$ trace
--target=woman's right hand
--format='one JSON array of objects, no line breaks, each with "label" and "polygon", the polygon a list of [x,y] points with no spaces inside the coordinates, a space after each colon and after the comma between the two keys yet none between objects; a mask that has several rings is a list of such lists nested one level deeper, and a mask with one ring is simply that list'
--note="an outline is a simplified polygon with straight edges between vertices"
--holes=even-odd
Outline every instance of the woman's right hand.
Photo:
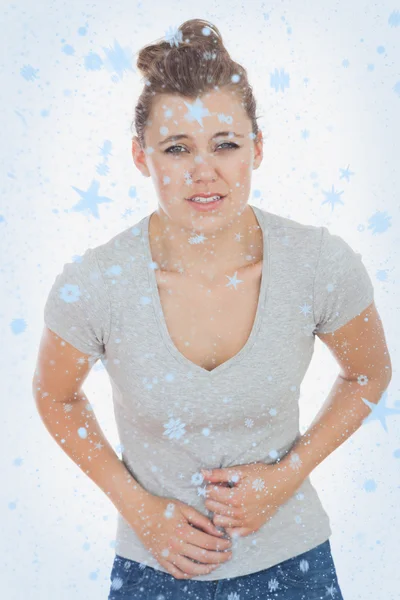
[{"label": "woman's right hand", "polygon": [[[140,514],[139,524],[135,513],[135,532],[148,550],[167,571],[177,579],[187,579],[194,575],[208,574],[231,558],[233,552],[218,552],[231,547],[231,540],[218,536],[218,531],[212,522],[208,518],[192,507],[178,500],[149,494]],[[198,561],[206,564],[198,564],[192,560]],[[203,530],[196,529],[192,524]],[[125,515],[126,520],[130,515]]]}]

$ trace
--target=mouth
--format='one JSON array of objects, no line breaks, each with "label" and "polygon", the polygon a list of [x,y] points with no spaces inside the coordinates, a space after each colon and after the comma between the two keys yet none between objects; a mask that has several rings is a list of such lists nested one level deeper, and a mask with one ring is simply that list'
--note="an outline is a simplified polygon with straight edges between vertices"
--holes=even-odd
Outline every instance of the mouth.
[{"label": "mouth", "polygon": [[219,207],[222,203],[226,195],[225,196],[221,196],[218,200],[212,201],[197,201],[187,198],[186,199],[194,209],[198,210],[202,212],[210,210],[212,210]]}]

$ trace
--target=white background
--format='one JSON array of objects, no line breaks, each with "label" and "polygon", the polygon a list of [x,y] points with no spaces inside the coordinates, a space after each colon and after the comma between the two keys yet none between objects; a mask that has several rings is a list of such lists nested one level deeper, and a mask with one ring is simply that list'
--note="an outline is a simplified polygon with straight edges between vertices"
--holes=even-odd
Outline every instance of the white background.
[{"label": "white background", "polygon": [[[107,598],[114,547],[116,508],[56,444],[41,422],[30,390],[43,323],[43,307],[51,285],[65,263],[104,242],[155,209],[158,201],[151,180],[143,177],[132,162],[130,125],[143,83],[136,66],[136,53],[144,45],[157,40],[189,18],[202,18],[216,24],[233,59],[245,66],[258,103],[258,123],[264,134],[264,160],[254,173],[249,203],[307,224],[324,225],[341,236],[361,255],[374,284],[376,304],[383,322],[395,373],[382,403],[398,412],[368,421],[310,475],[331,518],[333,555],[345,600],[396,600],[400,584],[399,557],[400,405],[396,367],[398,360],[399,201],[400,7],[390,2],[331,1],[241,2],[184,2],[184,8],[158,0],[85,3],[76,0],[35,3],[23,0],[15,4],[2,3],[3,63],[1,67],[1,203],[0,210],[2,375],[1,497],[1,596],[10,600]],[[326,347],[317,339],[314,357],[301,389],[301,427],[303,433],[326,397],[339,369]],[[84,387],[105,434],[120,455],[107,373],[98,361]],[[95,181],[99,187],[98,195],[111,200],[97,205],[98,216],[76,204]],[[111,155],[100,152],[107,139],[111,144]],[[352,174],[345,178],[341,169],[349,169]]]}]

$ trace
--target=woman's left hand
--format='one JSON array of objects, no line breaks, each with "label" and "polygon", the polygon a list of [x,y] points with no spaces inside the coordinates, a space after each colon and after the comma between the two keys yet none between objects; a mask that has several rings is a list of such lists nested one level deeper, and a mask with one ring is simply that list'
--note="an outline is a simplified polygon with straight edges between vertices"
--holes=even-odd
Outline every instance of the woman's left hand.
[{"label": "woman's left hand", "polygon": [[[206,487],[206,497],[205,506],[214,513],[213,523],[224,528],[229,535],[235,534],[244,537],[255,532],[273,516],[280,506],[290,498],[302,483],[303,479],[291,468],[289,464],[280,462],[271,464],[256,463],[225,468],[218,468],[211,470],[211,476],[206,475],[207,471],[201,471],[204,478],[210,482]],[[228,487],[227,483],[233,483],[234,487]]]}]

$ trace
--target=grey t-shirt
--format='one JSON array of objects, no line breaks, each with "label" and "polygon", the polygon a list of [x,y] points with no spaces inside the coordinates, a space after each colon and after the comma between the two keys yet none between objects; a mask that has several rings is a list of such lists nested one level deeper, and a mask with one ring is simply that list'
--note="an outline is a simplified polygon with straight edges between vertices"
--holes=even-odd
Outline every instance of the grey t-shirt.
[{"label": "grey t-shirt", "polygon": [[[340,236],[331,234],[327,228],[307,225],[271,213],[251,205],[263,232],[264,254],[260,295],[254,325],[246,344],[235,356],[210,371],[194,364],[179,352],[170,338],[161,306],[148,237],[149,215],[96,248],[87,250],[79,261],[68,263],[56,278],[45,305],[44,320],[49,328],[80,351],[91,355],[94,361],[100,358],[110,377],[114,408],[124,464],[141,486],[155,495],[179,499],[211,518],[214,514],[204,506],[204,490],[207,482],[203,480],[199,469],[225,467],[256,462],[272,463],[286,454],[299,437],[299,389],[312,357],[316,332],[332,332],[352,319],[373,302],[373,286],[361,258]],[[331,534],[330,521],[308,476],[295,494],[256,532],[233,542],[233,558],[210,574],[191,577],[200,580],[212,580],[245,575],[265,569],[308,550],[328,539]],[[166,572],[142,544],[126,521],[118,512],[116,553]]]}]

